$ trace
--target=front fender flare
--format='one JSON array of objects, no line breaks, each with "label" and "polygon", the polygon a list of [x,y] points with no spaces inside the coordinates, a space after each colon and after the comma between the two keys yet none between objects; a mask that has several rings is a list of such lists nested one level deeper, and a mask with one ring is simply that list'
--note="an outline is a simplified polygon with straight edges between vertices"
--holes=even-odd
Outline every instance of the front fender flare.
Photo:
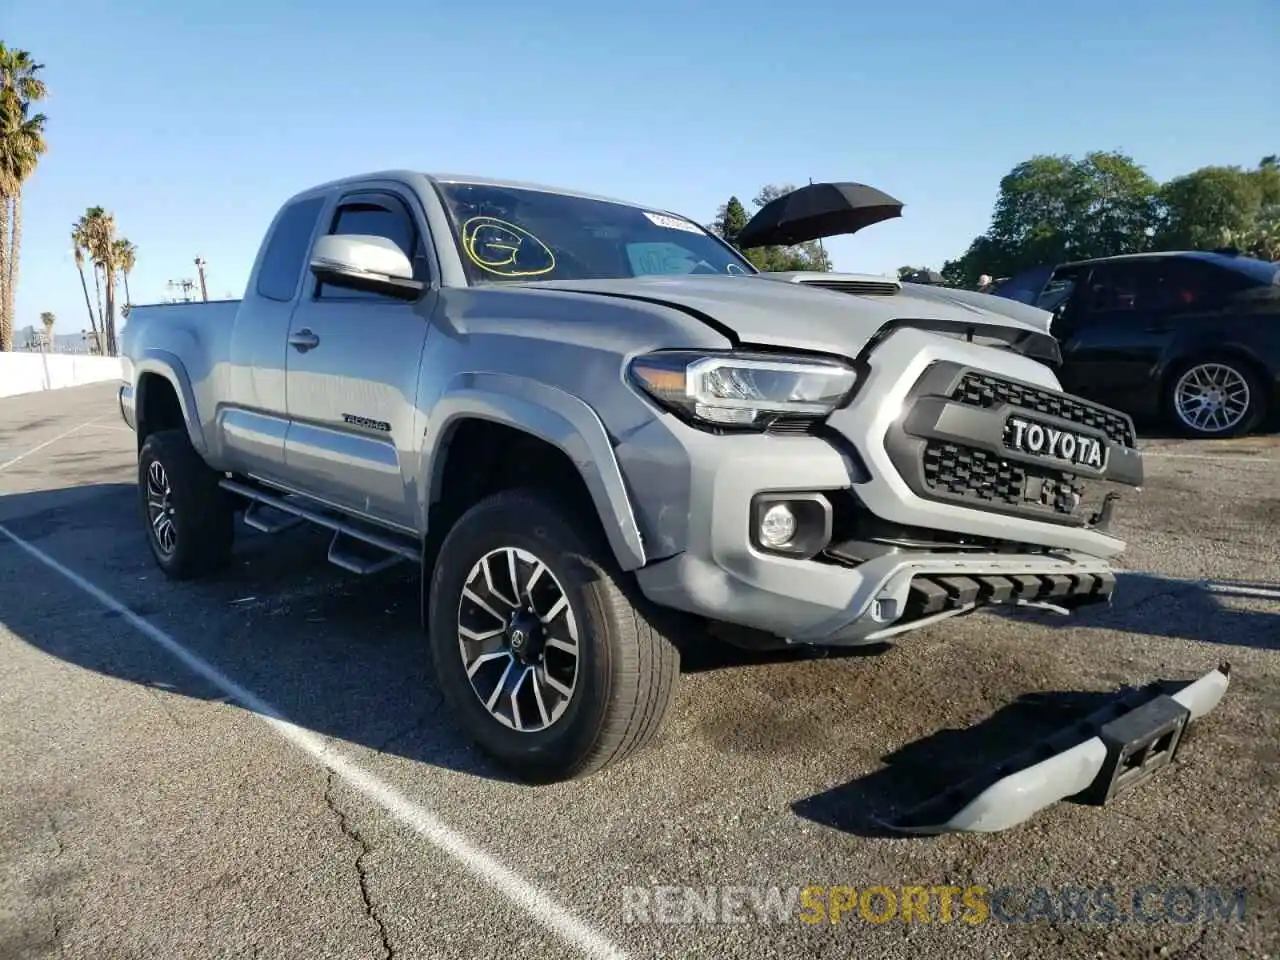
[{"label": "front fender flare", "polygon": [[145,407],[142,387],[144,375],[152,374],[160,376],[173,386],[178,399],[183,419],[193,447],[203,455],[208,451],[202,424],[197,415],[197,406],[189,375],[183,362],[173,353],[160,349],[148,349],[133,365],[134,381],[135,423],[139,420]]},{"label": "front fender flare", "polygon": [[647,562],[644,545],[626,485],[609,436],[596,412],[584,401],[562,390],[516,375],[490,373],[465,373],[452,378],[438,399],[424,433],[425,465],[430,472],[429,504],[439,497],[443,471],[443,458],[437,456],[458,421],[478,417],[526,432],[555,446],[569,457],[583,478],[619,565],[625,570],[639,569]]}]

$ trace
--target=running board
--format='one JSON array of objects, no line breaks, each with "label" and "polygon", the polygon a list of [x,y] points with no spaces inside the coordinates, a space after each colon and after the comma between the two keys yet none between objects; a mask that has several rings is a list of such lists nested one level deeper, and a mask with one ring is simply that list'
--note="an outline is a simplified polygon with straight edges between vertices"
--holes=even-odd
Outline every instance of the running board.
[{"label": "running board", "polygon": [[[379,572],[404,561],[409,558],[397,552],[392,552],[381,546],[353,537],[342,530],[335,529],[328,551],[327,558],[333,564],[356,574],[367,575]],[[378,552],[377,556],[361,556],[361,546],[373,546]]]},{"label": "running board", "polygon": [[[268,534],[278,533],[306,521],[333,531],[327,558],[333,564],[351,572],[363,575],[379,572],[403,561],[419,562],[420,549],[406,540],[397,540],[393,534],[377,532],[354,524],[344,518],[295,502],[291,499],[229,478],[220,480],[221,488],[251,501],[244,514],[245,524]],[[289,519],[279,520],[263,516],[264,510],[275,510],[289,515]],[[364,555],[362,548],[374,548],[375,556]]]},{"label": "running board", "polygon": [[1191,683],[1160,683],[1121,691],[1109,705],[1037,743],[1021,753],[975,775],[893,819],[879,821],[881,826],[898,833],[937,834],[949,832],[998,832],[1023,823],[1040,810],[1066,798],[1101,806],[1141,783],[1174,760],[1187,725],[1217,707],[1229,685],[1230,664],[1225,663]]},{"label": "running board", "polygon": [[261,501],[255,500],[246,507],[243,518],[245,524],[266,534],[275,534],[293,528],[307,521],[303,517],[287,513],[283,519],[277,519],[262,515],[265,511],[281,509]]}]

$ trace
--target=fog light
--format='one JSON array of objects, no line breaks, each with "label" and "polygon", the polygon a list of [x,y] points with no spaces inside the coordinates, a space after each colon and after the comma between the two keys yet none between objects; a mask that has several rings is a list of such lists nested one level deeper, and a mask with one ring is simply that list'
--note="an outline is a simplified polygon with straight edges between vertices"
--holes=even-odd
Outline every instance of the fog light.
[{"label": "fog light", "polygon": [[791,492],[762,492],[753,497],[747,534],[753,546],[766,553],[778,554],[797,559],[810,559],[826,547],[831,537],[833,518],[830,502],[820,493]]},{"label": "fog light", "polygon": [[763,545],[776,549],[784,547],[794,537],[796,530],[796,518],[790,507],[784,503],[779,503],[767,508],[760,521],[760,538]]}]

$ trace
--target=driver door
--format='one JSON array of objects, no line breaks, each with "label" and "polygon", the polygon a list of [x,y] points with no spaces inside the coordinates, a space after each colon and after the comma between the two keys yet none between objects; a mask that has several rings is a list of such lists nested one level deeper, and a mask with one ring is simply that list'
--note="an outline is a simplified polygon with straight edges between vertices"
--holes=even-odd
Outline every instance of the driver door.
[{"label": "driver door", "polygon": [[[286,381],[289,427],[284,450],[288,475],[305,493],[387,524],[412,531],[415,512],[410,491],[419,432],[416,399],[421,358],[438,293],[429,285],[418,302],[404,302],[385,295],[323,285],[309,271],[290,325]],[[408,192],[390,188],[378,190],[358,189],[339,195],[323,233],[385,236],[399,246],[414,265],[414,279],[430,282],[425,221]]]}]

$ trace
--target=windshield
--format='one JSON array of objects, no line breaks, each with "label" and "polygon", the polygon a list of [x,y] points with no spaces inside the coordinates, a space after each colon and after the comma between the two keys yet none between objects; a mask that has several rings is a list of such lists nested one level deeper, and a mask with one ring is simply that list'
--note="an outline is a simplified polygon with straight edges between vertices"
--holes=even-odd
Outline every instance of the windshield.
[{"label": "windshield", "polygon": [[538,190],[491,185],[442,182],[439,186],[452,220],[452,229],[470,282],[610,279],[657,275],[705,274],[744,275],[757,272],[749,262],[700,226],[683,218],[630,205]]}]

